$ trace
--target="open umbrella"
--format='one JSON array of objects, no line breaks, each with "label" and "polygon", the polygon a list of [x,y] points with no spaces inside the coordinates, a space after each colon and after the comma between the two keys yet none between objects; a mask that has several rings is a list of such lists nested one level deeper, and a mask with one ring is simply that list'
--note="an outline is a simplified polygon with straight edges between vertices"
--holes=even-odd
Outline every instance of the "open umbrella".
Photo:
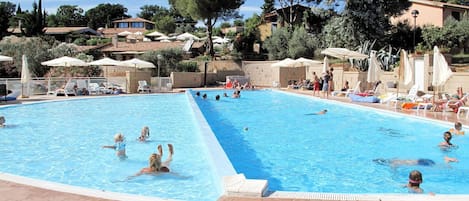
[{"label": "open umbrella", "polygon": [[[22,92],[21,90],[22,97],[28,97],[29,95],[29,81],[31,78],[31,76],[29,70],[29,66],[28,64],[26,55],[22,55],[22,65],[21,74],[21,78]],[[24,87],[26,87],[26,90],[24,90]],[[26,91],[26,95],[25,93]]]},{"label": "open umbrella", "polygon": [[271,67],[296,67],[294,66],[295,64],[295,60],[288,58],[285,59],[275,63],[271,64]]},{"label": "open umbrella", "polygon": [[0,61],[13,61],[13,58],[11,57],[0,55]]},{"label": "open umbrella", "polygon": [[51,60],[43,62],[41,62],[42,65],[56,67],[62,67],[81,66],[89,66],[89,64],[84,61],[79,59],[66,56],[65,56]]},{"label": "open umbrella", "polygon": [[192,34],[186,32],[186,33],[181,34],[176,37],[177,40],[187,40],[191,39],[196,40],[200,40],[200,38]]},{"label": "open umbrella", "polygon": [[[118,66],[123,64],[119,61],[106,57],[95,61],[94,61],[87,63],[90,65],[102,66]],[[107,67],[106,68],[106,77],[108,77],[107,68]]]},{"label": "open umbrella", "polygon": [[156,68],[156,67],[153,63],[142,60],[135,58],[129,60],[123,61],[121,63],[122,66],[133,67],[140,69],[143,68]]},{"label": "open umbrella", "polygon": [[301,57],[295,60],[294,61],[294,65],[295,67],[310,66],[317,64],[318,64],[322,63],[319,61],[308,59]]},{"label": "open umbrella", "polygon": [[119,36],[127,36],[133,34],[132,32],[128,31],[124,31],[117,34]]},{"label": "open umbrella", "polygon": [[327,55],[341,59],[365,59],[369,56],[356,51],[349,50],[345,48],[327,48],[320,53]]},{"label": "open umbrella", "polygon": [[165,36],[166,35],[157,31],[153,31],[155,32],[152,32],[148,34],[146,34],[146,36],[155,37]]}]

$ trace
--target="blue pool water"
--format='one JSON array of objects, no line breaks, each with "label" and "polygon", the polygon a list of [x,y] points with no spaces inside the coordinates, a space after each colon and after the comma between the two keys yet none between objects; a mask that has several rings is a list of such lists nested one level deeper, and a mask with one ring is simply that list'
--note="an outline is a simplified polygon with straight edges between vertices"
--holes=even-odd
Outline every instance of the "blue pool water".
[{"label": "blue pool water", "polygon": [[[13,106],[0,108],[0,115],[5,115],[8,127],[0,129],[0,172],[9,173],[39,179],[102,190],[181,200],[216,200],[221,194],[220,179],[209,173],[214,171],[208,156],[208,150],[200,138],[200,132],[188,101],[188,96],[184,94],[175,95],[155,95],[128,97],[112,97],[82,100],[74,100]],[[156,152],[157,144],[163,144],[167,155],[167,143],[172,143],[175,149],[175,153],[171,167],[177,175],[168,174],[157,176],[141,176],[125,182],[126,177],[132,175],[148,165],[148,159],[151,153]],[[126,136],[128,160],[120,161],[115,155],[114,150],[101,148],[102,145],[113,145],[113,136],[120,131]],[[151,134],[149,143],[140,143],[136,141],[141,129],[144,125],[149,126]]]},{"label": "blue pool water", "polygon": [[[237,172],[245,174],[248,179],[268,179],[270,190],[312,192],[359,193],[407,193],[407,189],[401,186],[407,182],[409,171],[416,169],[422,171],[424,181],[421,187],[427,192],[434,192],[440,194],[467,194],[469,190],[469,136],[454,136],[452,141],[459,148],[449,151],[442,151],[437,145],[443,140],[442,133],[453,125],[367,109],[299,95],[294,95],[273,91],[242,91],[240,99],[223,98],[219,101],[214,100],[215,94],[232,93],[230,89],[223,91],[202,91],[208,95],[207,101],[197,96],[195,99]],[[371,161],[377,158],[393,159],[391,158],[408,159],[428,158],[435,161],[437,165],[432,167],[414,166],[404,166],[393,168],[377,164]],[[444,155],[459,158],[460,163],[445,164],[443,160]],[[324,109],[328,110],[327,115],[310,115]]]}]

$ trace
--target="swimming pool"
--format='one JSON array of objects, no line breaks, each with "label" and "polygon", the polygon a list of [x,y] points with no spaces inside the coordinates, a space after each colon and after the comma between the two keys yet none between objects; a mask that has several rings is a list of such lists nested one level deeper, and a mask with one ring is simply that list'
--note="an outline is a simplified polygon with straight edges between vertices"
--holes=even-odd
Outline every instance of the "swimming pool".
[{"label": "swimming pool", "polygon": [[[9,173],[22,176],[100,190],[179,200],[215,200],[221,195],[220,178],[214,174],[213,162],[201,137],[201,131],[188,100],[188,96],[184,94],[170,95],[156,95],[107,97],[103,98],[73,100],[10,106],[0,108],[0,114],[6,117],[7,127],[0,130],[2,137],[0,141],[0,172]],[[142,176],[129,180],[125,179],[148,165],[148,158],[151,153],[156,152],[156,146],[161,143],[166,157],[168,143],[172,143],[176,149],[171,167],[177,175],[169,174],[157,176]],[[126,136],[128,159],[119,161],[113,150],[100,148],[103,145],[113,145],[113,135],[120,132]],[[150,127],[150,142],[140,143],[136,141],[141,129],[145,125]]]},{"label": "swimming pool", "polygon": [[[467,136],[455,136],[452,141],[459,148],[449,151],[441,151],[437,145],[443,140],[442,135],[452,124],[426,120],[392,113],[379,111],[354,105],[348,105],[300,95],[294,95],[269,90],[255,91],[242,91],[240,99],[224,98],[215,102],[215,95],[221,95],[225,92],[231,94],[230,90],[223,91],[202,91],[208,95],[207,101],[197,96],[195,99],[237,172],[245,174],[249,179],[268,179],[270,191],[321,192],[370,194],[377,193],[407,193],[407,189],[401,186],[407,182],[409,171],[416,169],[422,171],[424,181],[422,185],[426,192],[434,192],[438,194],[467,194],[469,187],[467,176],[469,172],[469,141]],[[408,159],[429,158],[438,164],[432,167],[416,166],[404,166],[393,168],[375,163],[372,160],[378,158],[393,159],[391,158]],[[442,159],[446,155],[458,158],[460,163],[445,164]],[[328,109],[327,115],[311,115],[323,109]]]}]

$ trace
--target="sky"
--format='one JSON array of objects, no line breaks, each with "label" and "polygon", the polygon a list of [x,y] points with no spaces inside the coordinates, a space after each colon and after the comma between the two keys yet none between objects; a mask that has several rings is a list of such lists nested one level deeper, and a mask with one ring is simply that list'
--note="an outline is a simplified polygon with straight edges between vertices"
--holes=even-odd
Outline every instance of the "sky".
[{"label": "sky", "polygon": [[[121,4],[128,9],[127,14],[136,17],[136,14],[140,12],[140,7],[144,5],[157,5],[169,8],[168,0],[116,0],[112,1],[92,0],[42,0],[43,7],[47,13],[51,14],[55,14],[59,6],[64,5],[76,5],[84,10],[84,12],[102,3]],[[247,18],[251,17],[255,13],[259,14],[262,12],[261,7],[264,2],[263,0],[245,0],[245,2],[240,8],[240,14]],[[38,0],[0,0],[1,1],[8,1],[16,5],[20,4],[23,11],[24,10],[32,10],[32,5],[34,1],[38,2]]]}]

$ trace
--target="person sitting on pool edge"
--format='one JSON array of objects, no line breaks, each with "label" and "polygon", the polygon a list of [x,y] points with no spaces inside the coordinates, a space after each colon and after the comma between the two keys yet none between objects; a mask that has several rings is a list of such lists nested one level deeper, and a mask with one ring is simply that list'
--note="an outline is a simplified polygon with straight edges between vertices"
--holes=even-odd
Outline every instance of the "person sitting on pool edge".
[{"label": "person sitting on pool edge", "polygon": [[149,128],[148,126],[144,126],[141,131],[141,134],[138,139],[140,142],[144,142],[149,138],[150,134]]},{"label": "person sitting on pool edge", "polygon": [[116,150],[116,154],[119,158],[123,159],[127,157],[125,149],[126,145],[124,141],[124,135],[120,133],[119,133],[114,136],[115,145],[107,146],[102,146],[102,148],[108,148]]},{"label": "person sitting on pool edge", "polygon": [[463,130],[462,132],[462,124],[460,122],[456,122],[453,129],[452,127],[449,131],[450,133],[454,135],[454,134],[457,135],[463,135],[465,134]]}]

